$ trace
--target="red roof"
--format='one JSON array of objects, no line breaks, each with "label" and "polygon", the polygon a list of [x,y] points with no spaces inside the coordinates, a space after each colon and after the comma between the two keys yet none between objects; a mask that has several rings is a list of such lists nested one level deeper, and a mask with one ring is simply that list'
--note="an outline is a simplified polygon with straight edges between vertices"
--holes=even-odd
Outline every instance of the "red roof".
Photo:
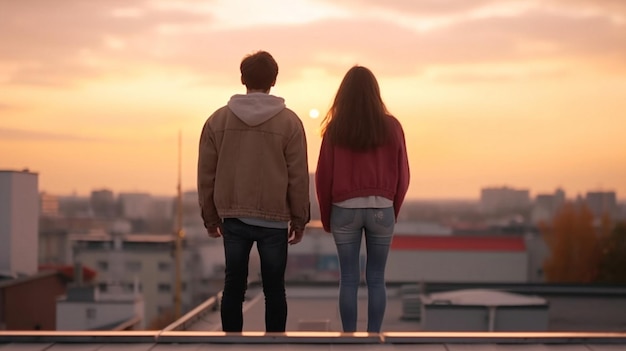
[{"label": "red roof", "polygon": [[[70,280],[74,279],[74,265],[61,265],[47,264],[39,266],[39,271],[43,271],[52,270],[57,271],[61,273]],[[96,275],[96,271],[88,267],[84,266],[82,268],[83,276],[83,280],[88,282],[94,279]]]},{"label": "red roof", "polygon": [[407,250],[452,251],[525,251],[525,243],[523,238],[519,237],[497,236],[412,236],[396,235],[393,239],[391,249],[396,250]]}]

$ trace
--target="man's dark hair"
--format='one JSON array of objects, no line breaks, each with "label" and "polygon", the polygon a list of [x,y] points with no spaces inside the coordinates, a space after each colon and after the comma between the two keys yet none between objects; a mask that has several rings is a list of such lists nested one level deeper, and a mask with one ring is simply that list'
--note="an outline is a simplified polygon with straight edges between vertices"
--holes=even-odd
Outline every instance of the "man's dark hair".
[{"label": "man's dark hair", "polygon": [[240,67],[242,82],[248,89],[268,91],[273,85],[275,83],[278,72],[278,67],[277,63],[269,53],[264,51],[259,51],[245,57],[242,61]]}]

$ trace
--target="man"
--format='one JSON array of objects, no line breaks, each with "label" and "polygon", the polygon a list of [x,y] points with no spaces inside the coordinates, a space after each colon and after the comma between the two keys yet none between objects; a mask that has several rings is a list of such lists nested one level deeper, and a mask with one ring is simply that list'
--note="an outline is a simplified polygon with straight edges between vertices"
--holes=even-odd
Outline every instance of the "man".
[{"label": "man", "polygon": [[261,262],[261,275],[265,297],[265,320],[267,332],[285,332],[287,309],[284,277],[286,265],[288,244],[296,244],[302,240],[304,228],[309,219],[309,181],[305,132],[301,121],[295,113],[285,107],[284,99],[268,94],[278,75],[278,65],[271,55],[263,50],[244,57],[240,65],[241,81],[246,87],[248,94],[238,94],[231,97],[227,105],[214,112],[204,124],[199,145],[198,174],[198,191],[202,216],[209,236],[214,238],[223,237],[226,263],[224,288],[221,305],[222,330],[229,332],[241,332],[243,327],[242,304],[246,293],[249,258],[252,245],[256,242]]}]

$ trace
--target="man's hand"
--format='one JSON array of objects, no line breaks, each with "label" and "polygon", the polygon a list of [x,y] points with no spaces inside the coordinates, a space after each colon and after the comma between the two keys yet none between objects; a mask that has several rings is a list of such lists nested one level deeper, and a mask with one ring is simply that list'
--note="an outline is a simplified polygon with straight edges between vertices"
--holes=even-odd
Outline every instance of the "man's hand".
[{"label": "man's hand", "polygon": [[208,236],[212,238],[217,238],[222,236],[222,232],[220,226],[218,225],[219,226],[214,226],[207,228]]},{"label": "man's hand", "polygon": [[295,229],[292,227],[289,232],[288,242],[291,246],[292,245],[299,243],[302,239],[303,237],[304,231],[299,229]]}]

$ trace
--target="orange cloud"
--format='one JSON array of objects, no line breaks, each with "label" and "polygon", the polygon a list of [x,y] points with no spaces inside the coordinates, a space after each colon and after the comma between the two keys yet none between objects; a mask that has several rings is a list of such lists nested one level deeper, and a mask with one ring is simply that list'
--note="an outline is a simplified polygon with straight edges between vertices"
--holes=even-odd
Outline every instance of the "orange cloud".
[{"label": "orange cloud", "polygon": [[[260,49],[267,49],[277,56],[285,74],[281,78],[291,79],[300,66],[318,66],[338,74],[346,68],[346,63],[319,58],[331,55],[353,57],[359,63],[374,66],[381,74],[402,75],[417,72],[430,65],[512,61],[564,57],[623,60],[626,52],[626,29],[597,4],[597,11],[586,15],[557,10],[566,6],[547,9],[539,7],[514,14],[473,17],[458,17],[446,26],[422,33],[390,19],[362,17],[320,20],[301,24],[264,25],[251,28],[215,29],[210,25],[214,19],[209,11],[194,13],[184,10],[184,4],[165,10],[149,6],[149,2],[134,2],[133,11],[123,8],[129,3],[104,1],[66,2],[62,11],[51,11],[60,5],[41,0],[26,2],[10,2],[4,6],[0,29],[0,63],[16,65],[9,75],[9,83],[60,86],[108,74],[131,75],[141,66],[170,67],[187,70],[198,75],[199,81],[222,82],[235,71],[242,54]],[[460,12],[491,5],[493,1],[465,2],[431,2],[395,1],[377,5],[396,10],[406,10],[409,14],[427,12]],[[373,2],[348,1],[345,6],[374,6]],[[159,28],[177,28],[171,32]],[[231,67],[232,71],[224,72],[224,67]],[[415,16],[416,23],[424,18]]]}]

